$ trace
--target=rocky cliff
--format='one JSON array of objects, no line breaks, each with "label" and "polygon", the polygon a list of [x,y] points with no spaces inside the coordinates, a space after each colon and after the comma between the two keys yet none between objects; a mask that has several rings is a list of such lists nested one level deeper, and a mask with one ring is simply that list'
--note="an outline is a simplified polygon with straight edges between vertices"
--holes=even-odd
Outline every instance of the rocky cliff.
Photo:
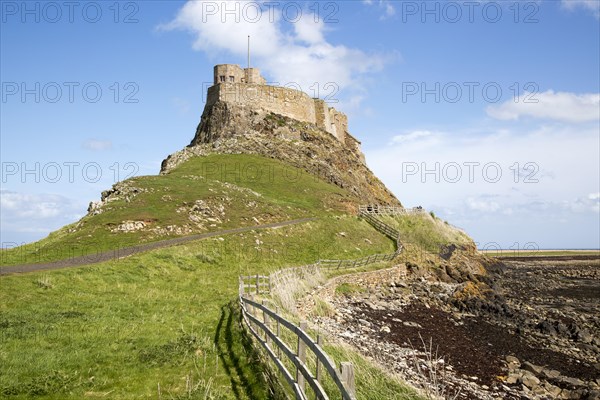
[{"label": "rocky cliff", "polygon": [[160,174],[165,174],[185,160],[195,156],[202,156],[215,153],[228,154],[256,154],[281,160],[347,190],[356,197],[356,203],[370,203],[394,205],[401,205],[398,200],[372,172],[365,164],[364,157],[358,145],[342,144],[333,136],[313,124],[302,122],[247,105],[226,103],[220,101],[205,108],[194,138],[188,147],[171,155],[163,161]]}]

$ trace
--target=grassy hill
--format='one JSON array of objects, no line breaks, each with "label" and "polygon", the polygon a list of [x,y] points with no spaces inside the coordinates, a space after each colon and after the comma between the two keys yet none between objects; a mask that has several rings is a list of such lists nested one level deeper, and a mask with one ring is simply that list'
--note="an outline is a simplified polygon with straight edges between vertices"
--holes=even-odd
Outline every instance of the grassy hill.
[{"label": "grassy hill", "polygon": [[[181,236],[306,217],[340,214],[359,200],[338,187],[327,183],[301,170],[279,161],[260,156],[240,155],[212,155],[204,157],[193,157],[165,175],[135,177],[115,185],[113,189],[104,193],[105,197],[97,215],[90,213],[79,221],[52,233],[46,238],[34,243],[1,252],[0,266],[46,262],[96,253]],[[127,222],[138,229],[124,231]]]},{"label": "grassy hill", "polygon": [[[262,399],[282,397],[282,390],[251,345],[240,324],[236,299],[239,274],[267,273],[284,267],[311,263],[320,258],[353,258],[394,251],[394,243],[376,231],[368,224],[345,211],[359,200],[341,189],[274,160],[257,156],[239,155],[192,158],[166,175],[134,178],[116,185],[112,193],[106,193],[98,215],[91,214],[36,243],[3,252],[3,265],[56,260],[75,251],[83,254],[194,233],[311,216],[318,217],[315,221],[274,229],[265,229],[216,237],[82,267],[0,277],[0,398],[15,399],[149,398],[154,399]],[[359,357],[328,343],[326,349],[336,356],[351,357],[355,363],[359,397],[367,399],[416,399],[415,393]],[[145,228],[128,232],[114,230],[126,221],[143,221]],[[266,169],[269,173],[258,176],[258,168]]]},{"label": "grassy hill", "polygon": [[395,228],[400,232],[401,241],[406,244],[412,244],[432,253],[437,253],[442,248],[451,244],[467,246],[474,246],[472,239],[463,231],[436,217],[431,213],[417,213],[419,214],[397,215],[384,215],[379,217],[382,221]]}]

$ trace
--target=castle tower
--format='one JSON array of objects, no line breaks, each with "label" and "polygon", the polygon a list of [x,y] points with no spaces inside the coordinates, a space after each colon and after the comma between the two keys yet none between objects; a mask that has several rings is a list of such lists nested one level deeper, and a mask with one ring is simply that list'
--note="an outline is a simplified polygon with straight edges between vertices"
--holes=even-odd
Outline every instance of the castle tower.
[{"label": "castle tower", "polygon": [[214,67],[214,84],[216,85],[222,83],[245,83],[246,76],[244,70],[237,65],[229,64],[221,64]]},{"label": "castle tower", "polygon": [[237,65],[231,64],[219,64],[214,67],[214,85],[225,83],[243,83],[265,85],[266,81],[260,74],[260,70],[256,68],[247,68],[243,69]]},{"label": "castle tower", "polygon": [[214,85],[207,90],[207,107],[219,101],[252,107],[288,117],[300,121],[314,124],[319,128],[329,133],[346,146],[357,149],[360,154],[360,142],[348,132],[348,120],[346,115],[329,106],[324,100],[312,98],[305,93],[291,88],[267,85],[266,80],[261,76],[259,68],[245,68],[232,64],[219,64],[214,67]]},{"label": "castle tower", "polygon": [[253,84],[257,84],[264,85],[266,84],[266,80],[261,76],[260,71],[259,69],[255,68],[245,68],[244,71],[245,73],[246,83]]}]

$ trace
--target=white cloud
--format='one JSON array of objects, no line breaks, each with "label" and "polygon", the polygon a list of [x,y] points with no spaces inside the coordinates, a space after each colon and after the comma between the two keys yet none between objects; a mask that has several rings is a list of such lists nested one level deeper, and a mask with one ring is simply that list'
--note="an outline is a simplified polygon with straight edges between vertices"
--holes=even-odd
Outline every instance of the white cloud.
[{"label": "white cloud", "polygon": [[303,18],[294,24],[294,29],[297,39],[311,45],[313,45],[325,42],[323,34],[324,25],[323,20],[319,19],[316,23],[313,18]]},{"label": "white cloud", "polygon": [[44,219],[53,218],[64,215],[65,212],[72,211],[72,202],[68,198],[54,194],[26,194],[2,190],[0,193],[0,205],[2,212],[2,219],[5,220],[21,218],[36,219]]},{"label": "white cloud", "polygon": [[418,141],[422,144],[426,143],[430,143],[430,141],[424,141],[425,138],[434,139],[439,135],[431,131],[425,130],[418,130],[407,133],[393,136],[390,142],[391,145],[401,144],[405,143]]},{"label": "white cloud", "polygon": [[465,202],[467,207],[469,210],[480,211],[487,213],[491,212],[495,212],[501,209],[501,207],[499,203],[495,201],[487,199],[468,197]]},{"label": "white cloud", "polygon": [[600,120],[600,94],[578,94],[548,90],[548,91],[536,94],[532,94],[526,93],[514,100],[510,100],[496,106],[489,106],[486,111],[488,115],[494,118],[502,120],[517,120],[523,117],[529,117],[567,122],[579,122],[596,121]]},{"label": "white cloud", "polygon": [[263,6],[263,2],[243,1],[227,2],[229,10],[237,10],[239,18],[236,19],[235,11],[231,14],[224,14],[220,7],[225,4],[205,1],[188,1],[180,10],[174,20],[159,28],[164,30],[182,29],[191,32],[195,37],[193,48],[207,53],[221,62],[226,62],[222,54],[230,54],[245,60],[247,52],[247,36],[251,35],[251,64],[259,68],[270,78],[281,85],[297,83],[303,91],[313,96],[316,81],[318,85],[321,97],[329,93],[326,83],[334,83],[350,97],[363,93],[365,75],[381,70],[389,57],[383,54],[368,54],[358,49],[330,43],[325,38],[326,27],[322,20],[315,22],[314,15],[305,9],[298,20],[285,18],[285,13],[280,9],[262,8],[262,14],[255,13],[256,4]]},{"label": "white cloud", "polygon": [[591,211],[596,213],[600,213],[600,193],[591,193],[586,196],[582,196],[572,201],[565,203],[565,207],[570,210],[574,212],[587,212]]},{"label": "white cloud", "polygon": [[22,193],[5,190],[0,190],[0,235],[3,241],[0,246],[4,247],[17,242],[22,243],[30,242],[41,238],[51,232],[82,217],[82,207],[71,199],[60,195],[47,193],[37,194]]},{"label": "white cloud", "polygon": [[396,14],[396,10],[394,6],[391,1],[387,0],[380,0],[376,2],[372,0],[363,0],[363,4],[365,4],[369,6],[377,5],[383,12],[381,19],[383,19],[394,16]]},{"label": "white cloud", "polygon": [[561,0],[561,5],[565,8],[571,10],[578,8],[581,8],[592,12],[596,18],[600,17],[600,0]]},{"label": "white cloud", "polygon": [[93,151],[100,151],[109,150],[113,148],[113,143],[109,140],[88,139],[82,143],[82,147],[85,149]]},{"label": "white cloud", "polygon": [[462,131],[444,132],[425,128],[392,137],[390,142],[378,149],[366,152],[366,160],[372,170],[398,197],[408,207],[422,205],[454,224],[463,228],[481,242],[501,242],[508,247],[514,242],[536,242],[542,247],[580,246],[589,247],[598,246],[600,161],[598,151],[600,147],[599,123],[573,124],[555,124],[534,129],[494,127],[488,120],[484,128],[466,128]]}]

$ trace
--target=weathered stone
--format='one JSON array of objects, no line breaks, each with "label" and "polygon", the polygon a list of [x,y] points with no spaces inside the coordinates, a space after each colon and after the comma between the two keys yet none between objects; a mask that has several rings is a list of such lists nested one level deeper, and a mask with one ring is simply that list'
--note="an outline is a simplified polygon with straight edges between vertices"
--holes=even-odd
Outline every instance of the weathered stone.
[{"label": "weathered stone", "polygon": [[510,373],[506,380],[506,383],[511,384],[516,384],[521,378],[521,374],[515,373]]},{"label": "weathered stone", "polygon": [[115,228],[110,231],[114,232],[133,232],[144,229],[146,227],[146,223],[142,221],[124,221]]},{"label": "weathered stone", "polygon": [[102,205],[103,205],[102,201],[91,201],[89,205],[87,210],[88,214],[93,215],[97,215],[101,213],[102,213]]},{"label": "weathered stone", "polygon": [[587,395],[587,400],[600,400],[600,390],[590,390]]},{"label": "weathered stone", "polygon": [[565,376],[561,376],[556,379],[556,381],[562,383],[560,384],[566,385],[572,388],[576,388],[579,387],[584,386],[585,383],[581,380],[577,378],[567,377]]},{"label": "weathered stone", "polygon": [[519,366],[521,365],[520,360],[516,357],[509,355],[510,356],[506,356],[505,360],[506,358],[507,363],[512,364],[518,365]]},{"label": "weathered stone", "polygon": [[557,333],[556,327],[550,322],[546,320],[544,320],[536,325],[536,329],[537,328],[542,332],[552,336],[556,335]]},{"label": "weathered stone", "polygon": [[[216,153],[223,154],[255,154],[281,160],[340,187],[346,189],[364,203],[400,205],[399,201],[367,167],[364,163],[364,158],[359,146],[359,142],[348,134],[344,142],[314,124],[304,123],[286,116],[271,114],[250,102],[245,105],[222,101],[218,101],[211,105],[207,103],[195,137],[190,146],[169,156],[161,165],[161,174],[166,174],[178,165],[192,157]],[[296,130],[303,134],[304,139],[287,140],[273,135],[280,125]]]},{"label": "weathered stone", "polygon": [[[278,86],[268,86],[257,68],[250,68],[243,70],[239,66],[231,64],[223,64],[215,66],[214,85],[208,89],[206,106],[210,106],[220,101],[242,106],[250,103],[255,108],[264,110],[300,121],[314,124],[335,137],[341,142],[350,141],[348,137],[348,121],[346,115],[328,106],[324,100],[312,98],[304,92],[290,88]],[[249,79],[248,71],[252,71],[253,78]],[[217,78],[227,78],[225,81]],[[232,80],[228,80],[231,76]]]},{"label": "weathered stone", "polygon": [[580,330],[577,335],[577,340],[587,344],[592,342],[594,338],[587,330],[583,329],[584,330]]},{"label": "weathered stone", "polygon": [[537,376],[541,375],[541,374],[544,369],[543,367],[539,366],[533,364],[528,362],[524,362],[521,366],[521,369],[528,371],[536,375]]},{"label": "weathered stone", "polygon": [[385,325],[380,328],[380,332],[385,333],[389,333],[391,332],[390,327],[389,327]]},{"label": "weathered stone", "polygon": [[521,383],[529,388],[533,388],[537,387],[540,383],[540,381],[535,375],[528,371],[526,371],[520,379]]},{"label": "weathered stone", "polygon": [[555,370],[545,369],[543,369],[541,373],[541,376],[547,379],[555,379],[559,377],[561,375],[559,371]]},{"label": "weathered stone", "polygon": [[544,389],[553,397],[551,398],[557,398],[560,394],[562,390],[562,389],[556,386],[550,384],[546,382],[544,385]]}]

